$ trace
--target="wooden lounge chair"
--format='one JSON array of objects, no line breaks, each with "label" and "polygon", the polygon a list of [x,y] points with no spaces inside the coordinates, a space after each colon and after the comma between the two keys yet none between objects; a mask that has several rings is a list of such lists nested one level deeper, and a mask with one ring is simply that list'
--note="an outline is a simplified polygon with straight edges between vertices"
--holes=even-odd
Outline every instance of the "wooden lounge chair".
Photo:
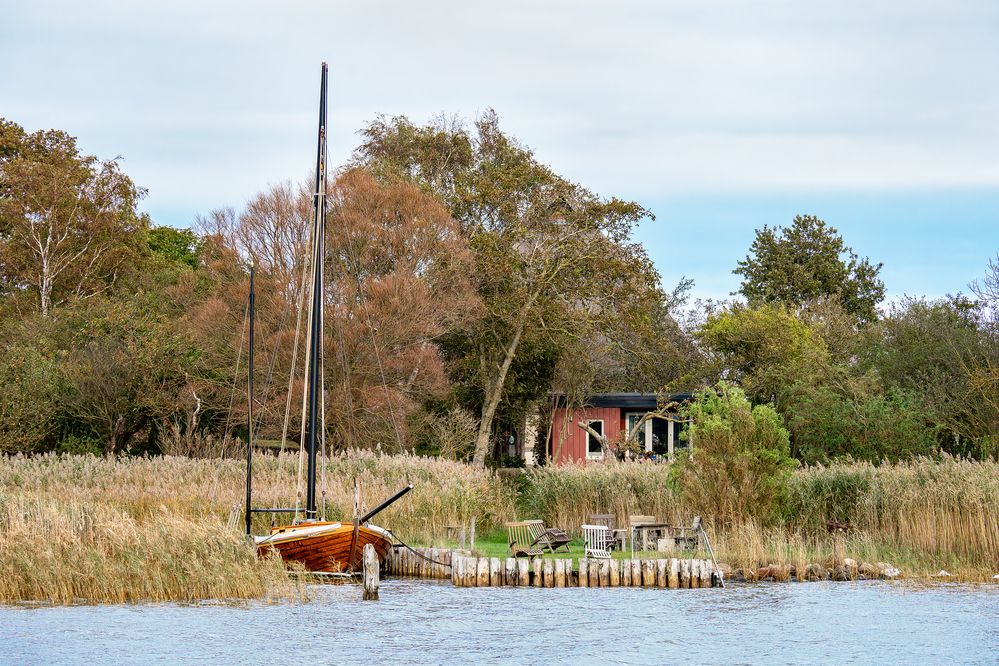
[{"label": "wooden lounge chair", "polygon": [[606,525],[581,525],[585,544],[585,556],[589,557],[606,559],[611,557],[610,550],[611,540],[610,531]]},{"label": "wooden lounge chair", "polygon": [[512,557],[531,557],[543,554],[543,549],[536,541],[531,532],[529,521],[522,521],[520,522],[509,522],[505,523],[508,533],[508,543]]},{"label": "wooden lounge chair", "polygon": [[558,548],[564,547],[567,553],[569,550],[568,545],[571,539],[563,529],[559,528],[546,528],[544,524],[543,520],[528,520],[527,522],[535,544],[554,553]]}]

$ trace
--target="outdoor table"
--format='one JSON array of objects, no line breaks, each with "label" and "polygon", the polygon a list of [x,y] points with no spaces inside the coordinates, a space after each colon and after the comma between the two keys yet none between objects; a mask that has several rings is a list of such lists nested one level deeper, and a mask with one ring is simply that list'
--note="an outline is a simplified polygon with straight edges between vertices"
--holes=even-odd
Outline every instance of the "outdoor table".
[{"label": "outdoor table", "polygon": [[668,523],[644,523],[631,526],[631,547],[632,555],[634,555],[636,541],[640,533],[642,540],[642,546],[641,550],[649,550],[647,547],[649,537],[652,536],[656,539],[664,537],[672,529],[672,525]]}]

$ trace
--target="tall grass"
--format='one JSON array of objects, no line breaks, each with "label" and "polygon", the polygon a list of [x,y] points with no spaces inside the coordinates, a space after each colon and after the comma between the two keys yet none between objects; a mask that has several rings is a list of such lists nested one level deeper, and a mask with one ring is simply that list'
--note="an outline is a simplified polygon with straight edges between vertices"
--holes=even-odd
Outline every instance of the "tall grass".
[{"label": "tall grass", "polygon": [[[245,467],[241,461],[178,458],[117,458],[53,455],[0,457],[0,602],[35,600],[57,603],[185,600],[261,597],[290,598],[302,593],[277,560],[259,560],[238,531],[225,527],[232,508],[243,503]],[[984,579],[999,571],[999,463],[944,458],[878,466],[862,463],[806,468],[794,473],[783,523],[764,529],[747,520],[727,521],[727,528],[710,530],[717,555],[731,564],[748,567],[776,564],[836,563],[847,555],[859,560],[891,562],[913,576],[944,569],[971,578]],[[539,468],[512,483],[460,463],[407,455],[384,456],[370,452],[349,452],[327,460],[319,490],[321,508],[329,519],[352,518],[355,480],[362,486],[362,512],[411,482],[415,490],[376,519],[407,542],[443,544],[451,527],[467,526],[474,517],[481,535],[514,518],[540,518],[576,533],[596,513],[614,513],[622,527],[630,514],[651,514],[667,522],[689,523],[694,512],[681,501],[670,466],[639,463]],[[257,506],[294,506],[297,500],[297,454],[256,457],[253,494]],[[827,533],[828,519],[851,526],[846,535]],[[258,515],[255,530],[265,532],[270,516]],[[715,516],[703,515],[710,528]]]},{"label": "tall grass", "polygon": [[[800,469],[791,476],[790,499],[782,523],[765,530],[746,517],[719,522],[709,511],[702,516],[709,527],[726,523],[730,526],[711,530],[719,556],[742,566],[801,563],[807,560],[830,564],[845,556],[872,561],[890,561],[917,576],[943,569],[974,579],[999,572],[999,462],[974,461],[943,457],[876,466],[866,463],[844,463]],[[689,523],[696,510],[683,503],[669,466],[631,463],[607,466],[545,468],[530,472],[523,495],[523,513],[575,531],[595,513],[615,513],[618,525],[626,525],[629,514],[651,514],[667,522]],[[826,527],[829,520],[849,526],[846,534],[831,534]]]},{"label": "tall grass", "polygon": [[[180,457],[126,458],[51,455],[0,457],[0,602],[36,600],[58,603],[184,600],[300,595],[301,590],[289,581],[279,561],[259,560],[237,530],[225,529],[232,507],[243,502],[245,467],[240,460],[194,460]],[[466,525],[473,516],[485,531],[515,516],[513,493],[494,474],[458,463],[409,455],[383,456],[368,452],[352,452],[329,459],[320,487],[320,503],[329,519],[350,519],[353,515],[355,479],[362,489],[362,512],[411,482],[415,490],[378,516],[378,521],[404,539],[427,543],[443,539],[449,526]],[[258,506],[296,506],[297,454],[256,457],[254,468],[254,503]],[[254,529],[260,534],[268,529],[270,516],[257,515]]]}]

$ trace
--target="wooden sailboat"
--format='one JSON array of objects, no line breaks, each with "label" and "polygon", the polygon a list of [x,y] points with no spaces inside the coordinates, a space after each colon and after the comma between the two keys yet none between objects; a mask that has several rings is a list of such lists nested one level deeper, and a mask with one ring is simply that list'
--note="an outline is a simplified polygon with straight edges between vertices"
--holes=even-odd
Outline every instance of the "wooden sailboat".
[{"label": "wooden sailboat", "polygon": [[[410,484],[366,514],[348,522],[334,522],[318,520],[316,497],[317,450],[325,437],[323,419],[323,295],[324,289],[323,268],[326,209],[326,116],[328,67],[323,62],[320,95],[319,128],[312,234],[310,325],[307,346],[305,409],[306,419],[303,425],[307,435],[306,501],[303,520],[294,520],[288,525],[272,527],[270,535],[253,537],[259,553],[279,552],[283,559],[302,563],[308,570],[319,572],[346,572],[359,570],[364,546],[371,543],[382,561],[390,551],[392,540],[388,531],[367,521],[412,489]],[[251,504],[252,494],[252,439],[254,426],[252,404],[254,295],[253,290],[254,273],[251,267],[250,283],[249,326],[250,350],[249,361],[250,377],[248,387],[250,395],[246,493],[246,534],[251,535],[252,513],[294,513],[297,519],[300,509],[253,508]]]}]

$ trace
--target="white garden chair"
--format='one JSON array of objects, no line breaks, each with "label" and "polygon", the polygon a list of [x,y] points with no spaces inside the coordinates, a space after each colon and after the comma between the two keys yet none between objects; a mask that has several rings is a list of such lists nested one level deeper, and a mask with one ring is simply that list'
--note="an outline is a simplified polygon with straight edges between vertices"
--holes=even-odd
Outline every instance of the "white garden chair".
[{"label": "white garden chair", "polygon": [[606,525],[581,525],[585,544],[585,556],[596,558],[610,558],[610,531]]}]

